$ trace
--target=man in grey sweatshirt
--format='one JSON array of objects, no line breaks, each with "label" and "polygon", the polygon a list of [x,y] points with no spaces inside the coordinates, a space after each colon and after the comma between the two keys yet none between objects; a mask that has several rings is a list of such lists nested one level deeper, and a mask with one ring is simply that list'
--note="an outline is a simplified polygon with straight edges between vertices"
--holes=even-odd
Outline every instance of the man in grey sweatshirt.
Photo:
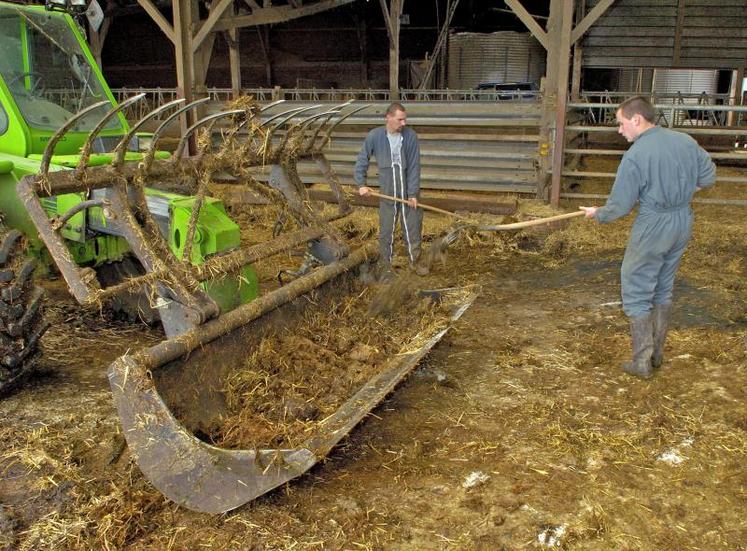
[{"label": "man in grey sweatshirt", "polygon": [[708,154],[688,135],[655,125],[656,110],[645,97],[635,96],[623,102],[617,110],[618,132],[632,144],[622,157],[610,196],[603,207],[580,207],[588,217],[605,224],[626,215],[638,204],[638,213],[633,225],[621,268],[621,279],[623,311],[629,317],[633,348],[633,359],[622,366],[626,372],[646,379],[663,363],[663,348],[667,332],[675,274],[692,233],[693,217],[690,202],[695,191],[714,185],[716,175],[715,167]]},{"label": "man in grey sweatshirt", "polygon": [[421,252],[422,210],[417,208],[420,188],[420,155],[418,139],[415,131],[406,126],[407,118],[405,108],[399,103],[392,103],[388,108],[385,115],[386,124],[370,131],[366,137],[357,159],[354,173],[354,180],[359,189],[360,195],[365,195],[373,191],[366,185],[367,173],[371,156],[376,157],[380,193],[396,197],[407,201],[408,205],[380,198],[379,210],[380,231],[379,235],[380,259],[385,272],[390,273],[396,224],[400,219],[410,263],[419,275],[425,275],[429,272],[426,266],[418,262]]}]

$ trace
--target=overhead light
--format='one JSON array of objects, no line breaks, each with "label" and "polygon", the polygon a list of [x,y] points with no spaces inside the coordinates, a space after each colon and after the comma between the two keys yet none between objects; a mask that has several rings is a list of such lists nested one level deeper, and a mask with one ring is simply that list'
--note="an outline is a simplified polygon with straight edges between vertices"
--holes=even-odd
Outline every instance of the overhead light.
[{"label": "overhead light", "polygon": [[45,8],[50,11],[60,11],[72,14],[73,15],[78,15],[84,13],[87,8],[87,0],[45,0]]}]

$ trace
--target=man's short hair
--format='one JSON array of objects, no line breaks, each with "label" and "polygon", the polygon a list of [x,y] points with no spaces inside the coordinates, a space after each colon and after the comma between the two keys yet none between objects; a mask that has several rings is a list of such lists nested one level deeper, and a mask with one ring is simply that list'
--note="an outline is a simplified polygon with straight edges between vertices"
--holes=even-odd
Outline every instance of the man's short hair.
[{"label": "man's short hair", "polygon": [[393,115],[398,111],[406,112],[406,110],[402,104],[398,102],[392,102],[388,107],[385,114],[388,115]]},{"label": "man's short hair", "polygon": [[626,119],[630,119],[637,114],[641,115],[644,119],[650,123],[655,123],[656,117],[656,110],[647,98],[639,95],[640,96],[634,96],[621,103],[618,109]]}]

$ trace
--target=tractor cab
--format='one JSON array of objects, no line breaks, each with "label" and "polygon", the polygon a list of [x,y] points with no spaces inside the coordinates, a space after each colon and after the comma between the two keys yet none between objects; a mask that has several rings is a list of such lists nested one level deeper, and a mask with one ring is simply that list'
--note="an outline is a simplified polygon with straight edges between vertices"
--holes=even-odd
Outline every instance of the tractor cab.
[{"label": "tractor cab", "polygon": [[[25,6],[13,4],[0,4],[0,46],[4,54],[0,58],[0,151],[24,157],[40,156],[51,136],[79,111],[98,102],[109,100],[110,105],[104,105],[79,121],[56,146],[55,155],[76,154],[97,123],[114,104],[114,99],[89,51],[81,45],[86,41],[73,19],[65,13],[47,10],[41,6]],[[112,149],[127,130],[127,123],[123,115],[119,114],[108,122],[94,144],[94,151],[101,153]]]}]

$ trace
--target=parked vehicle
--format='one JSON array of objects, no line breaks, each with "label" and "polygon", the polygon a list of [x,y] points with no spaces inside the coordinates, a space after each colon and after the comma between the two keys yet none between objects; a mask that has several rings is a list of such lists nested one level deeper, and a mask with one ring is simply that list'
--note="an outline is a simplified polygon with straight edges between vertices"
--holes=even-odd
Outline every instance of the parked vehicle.
[{"label": "parked vehicle", "polygon": [[500,101],[533,101],[539,97],[539,87],[533,82],[484,82],[477,85],[476,89],[480,91],[487,91],[496,92],[496,99]]}]

